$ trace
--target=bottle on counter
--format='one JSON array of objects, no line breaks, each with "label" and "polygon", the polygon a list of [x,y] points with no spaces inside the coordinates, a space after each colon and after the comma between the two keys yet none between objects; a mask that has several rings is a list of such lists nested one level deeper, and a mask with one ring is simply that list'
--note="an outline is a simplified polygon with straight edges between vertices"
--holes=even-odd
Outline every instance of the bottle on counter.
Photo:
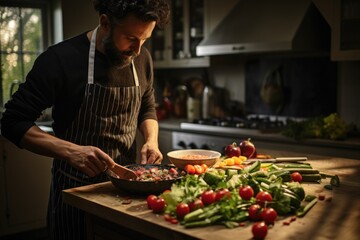
[{"label": "bottle on counter", "polygon": [[213,89],[209,86],[205,86],[204,89],[202,97],[202,118],[205,119],[209,119],[211,116],[211,109],[213,105]]}]

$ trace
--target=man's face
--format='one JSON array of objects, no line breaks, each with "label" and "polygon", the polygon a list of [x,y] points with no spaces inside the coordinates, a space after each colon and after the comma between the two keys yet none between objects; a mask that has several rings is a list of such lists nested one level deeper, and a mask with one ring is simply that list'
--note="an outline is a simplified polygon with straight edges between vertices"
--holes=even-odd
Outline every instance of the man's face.
[{"label": "man's face", "polygon": [[148,22],[144,22],[131,15],[125,19],[118,23],[110,25],[110,29],[106,37],[104,37],[103,42],[104,50],[106,55],[114,67],[122,68],[129,65],[134,58],[139,55],[142,46],[146,40],[150,38],[153,30],[156,24],[156,21]]}]

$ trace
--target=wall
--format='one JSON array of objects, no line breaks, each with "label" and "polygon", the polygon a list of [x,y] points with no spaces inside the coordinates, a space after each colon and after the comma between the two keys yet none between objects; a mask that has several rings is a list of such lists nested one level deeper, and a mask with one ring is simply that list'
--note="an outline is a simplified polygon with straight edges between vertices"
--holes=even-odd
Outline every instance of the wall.
[{"label": "wall", "polygon": [[339,76],[338,95],[338,112],[347,122],[356,124],[360,129],[360,110],[359,112],[360,104],[360,61],[346,61],[344,62],[339,62],[338,65],[339,72],[338,78]]},{"label": "wall", "polygon": [[[348,123],[355,123],[360,129],[360,111],[358,110],[360,105],[360,61],[342,61],[338,62],[335,62],[337,66],[337,111],[344,120]],[[245,67],[244,67],[246,60],[239,56],[230,56],[218,57],[217,56],[211,57],[211,66],[209,72],[212,73],[212,81],[215,86],[226,87],[229,91],[230,97],[236,101],[245,102]]]},{"label": "wall", "polygon": [[94,29],[98,24],[98,16],[97,12],[93,9],[92,0],[78,0],[74,1],[70,0],[61,0],[62,8],[63,32],[64,39],[67,39],[71,37],[75,36],[88,30]]}]

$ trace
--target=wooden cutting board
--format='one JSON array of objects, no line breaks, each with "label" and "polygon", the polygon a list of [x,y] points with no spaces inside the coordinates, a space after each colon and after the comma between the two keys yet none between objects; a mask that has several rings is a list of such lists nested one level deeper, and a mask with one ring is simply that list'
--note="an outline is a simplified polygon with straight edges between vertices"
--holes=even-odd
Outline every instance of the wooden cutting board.
[{"label": "wooden cutting board", "polygon": [[[324,189],[324,185],[329,183],[328,179],[320,184],[308,183],[304,183],[303,186],[307,194],[324,194],[326,199],[317,203],[305,217],[297,219],[289,225],[283,225],[283,222],[289,220],[291,216],[285,218],[280,216],[274,225],[269,231],[266,240],[297,239],[297,240],[308,239],[340,239],[353,240],[357,239],[360,234],[359,222],[360,216],[360,161],[336,158],[334,159],[312,160],[310,162],[314,168],[330,174],[337,174],[340,178],[341,186],[330,190]],[[180,225],[175,225],[165,221],[161,215],[153,214],[147,207],[145,197],[139,197],[131,196],[116,189],[110,182],[109,182],[65,190],[63,193],[64,201],[70,204],[80,208],[89,213],[97,216],[113,223],[121,225],[155,238],[160,239],[221,239],[252,239],[251,226],[249,221],[245,226],[232,229],[228,229],[223,226],[212,226],[203,228],[187,229]],[[131,203],[127,203],[130,197]]]}]

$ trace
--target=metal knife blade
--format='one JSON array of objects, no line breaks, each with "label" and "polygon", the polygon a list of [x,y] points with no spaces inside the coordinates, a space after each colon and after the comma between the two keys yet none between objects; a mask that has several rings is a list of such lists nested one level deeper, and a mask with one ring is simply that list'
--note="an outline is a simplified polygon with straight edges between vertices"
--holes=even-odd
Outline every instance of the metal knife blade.
[{"label": "metal knife blade", "polygon": [[308,158],[306,157],[277,157],[279,158],[263,159],[255,159],[257,158],[248,159],[241,164],[249,164],[253,163],[257,161],[260,161],[262,163],[269,163],[286,162],[300,162],[308,160]]}]

